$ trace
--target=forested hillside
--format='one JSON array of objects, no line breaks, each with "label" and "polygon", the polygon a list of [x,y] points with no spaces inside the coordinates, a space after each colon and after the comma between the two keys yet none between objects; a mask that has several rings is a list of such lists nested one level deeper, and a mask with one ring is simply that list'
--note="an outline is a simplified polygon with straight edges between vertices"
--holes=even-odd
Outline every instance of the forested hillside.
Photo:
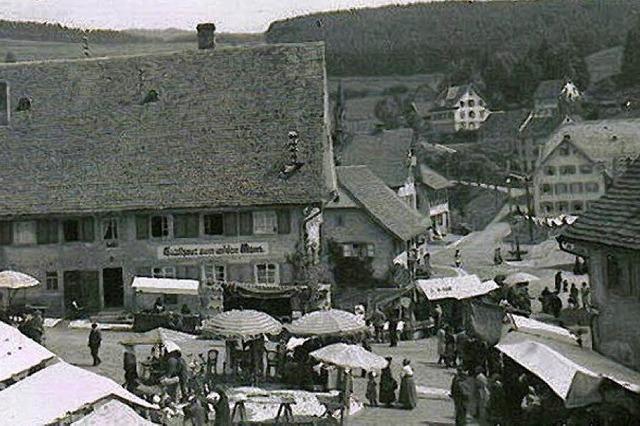
[{"label": "forested hillside", "polygon": [[108,44],[115,44],[145,42],[151,41],[151,39],[146,37],[113,30],[85,30],[77,28],[73,28],[58,24],[30,22],[18,22],[14,21],[0,20],[0,39],[24,40],[54,42],[81,42],[84,36],[90,37],[91,43]]},{"label": "forested hillside", "polygon": [[602,49],[621,44],[640,9],[640,0],[541,0],[537,1],[445,2],[345,11],[312,15],[274,22],[266,34],[267,42],[292,42],[325,40],[329,75],[383,75],[440,72],[455,73],[457,69],[472,70],[490,62],[503,62],[508,67],[526,54],[527,50],[540,46],[544,40],[553,46],[562,44],[574,50],[577,56],[582,57]]}]

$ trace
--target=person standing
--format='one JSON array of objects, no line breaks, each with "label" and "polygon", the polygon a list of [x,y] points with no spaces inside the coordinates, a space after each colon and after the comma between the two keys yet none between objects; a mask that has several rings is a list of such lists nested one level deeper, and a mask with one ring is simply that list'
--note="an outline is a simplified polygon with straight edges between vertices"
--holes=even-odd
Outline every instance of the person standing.
[{"label": "person standing", "polygon": [[491,425],[504,424],[506,394],[505,393],[500,374],[497,373],[492,376],[488,386],[489,390],[488,395],[488,402],[486,407],[487,423]]},{"label": "person standing", "polygon": [[228,396],[224,390],[220,386],[214,390],[218,394],[218,398],[214,405],[215,417],[214,426],[231,426],[232,422]]},{"label": "person standing", "polygon": [[99,350],[101,345],[102,339],[101,333],[96,323],[91,324],[91,330],[89,335],[88,346],[90,349],[91,355],[93,359],[93,366],[98,366],[101,362],[99,355]]},{"label": "person standing", "polygon": [[437,331],[441,328],[443,317],[443,312],[442,308],[440,304],[436,304],[436,305],[434,309],[434,320],[435,324],[434,325]]},{"label": "person standing", "polygon": [[127,344],[124,348],[124,354],[123,363],[125,382],[125,386],[128,391],[133,392],[137,386],[138,377],[137,368],[137,361],[134,347]]},{"label": "person standing", "polygon": [[450,368],[456,366],[456,361],[455,338],[450,327],[445,328],[445,365]]},{"label": "person standing", "polygon": [[446,337],[446,333],[445,329],[441,327],[438,330],[436,335],[437,339],[437,350],[439,358],[438,359],[437,364],[440,365],[443,363],[447,366],[446,351],[446,343],[445,339]]},{"label": "person standing", "polygon": [[414,374],[409,359],[404,359],[403,362],[402,377],[400,387],[398,400],[403,408],[411,410],[415,408],[417,404],[417,392],[415,382],[413,376]]},{"label": "person standing", "polygon": [[574,282],[571,285],[569,299],[569,303],[573,309],[577,309],[579,306],[579,302],[578,300],[579,296],[579,292]]},{"label": "person standing", "polygon": [[562,283],[563,291],[564,293],[568,292],[569,288],[569,285],[568,280],[564,279]]},{"label": "person standing", "polygon": [[398,343],[398,329],[397,331],[398,325],[399,315],[398,308],[394,308],[389,316],[389,331],[388,329],[390,342],[390,347],[396,347]]},{"label": "person standing", "polygon": [[475,368],[476,375],[475,379],[476,383],[475,389],[477,393],[476,397],[477,399],[477,406],[478,410],[477,415],[479,422],[482,425],[486,424],[488,419],[487,412],[490,397],[489,390],[489,385],[487,377],[484,373],[484,369],[480,366]]},{"label": "person standing", "polygon": [[458,248],[455,252],[454,259],[454,261],[456,268],[460,268],[462,264],[462,261],[461,252]]},{"label": "person standing", "polygon": [[372,371],[368,373],[368,378],[366,391],[366,395],[365,395],[369,402],[369,405],[373,407],[378,407],[378,393],[377,384],[375,378],[375,372]]},{"label": "person standing", "polygon": [[466,379],[466,376],[462,368],[463,367],[458,367],[456,374],[452,380],[450,395],[454,402],[455,416],[455,425],[457,426],[466,425],[466,419],[467,413],[466,411],[467,395],[465,395],[464,388],[462,384]]},{"label": "person standing", "polygon": [[559,293],[562,291],[562,284],[563,282],[561,270],[556,272],[554,280],[555,280],[555,290],[558,294]]},{"label": "person standing", "polygon": [[586,282],[583,282],[581,286],[580,293],[583,308],[588,310],[589,309],[591,305],[590,298],[590,290]]},{"label": "person standing", "polygon": [[375,339],[377,343],[384,343],[383,331],[384,325],[386,318],[384,314],[380,309],[380,307],[376,305],[375,309],[371,317],[371,321],[374,327]]},{"label": "person standing", "polygon": [[396,380],[394,379],[391,371],[391,367],[392,357],[386,357],[387,365],[381,372],[379,399],[380,403],[384,404],[388,407],[391,407],[396,400],[396,395],[395,393],[398,385]]}]

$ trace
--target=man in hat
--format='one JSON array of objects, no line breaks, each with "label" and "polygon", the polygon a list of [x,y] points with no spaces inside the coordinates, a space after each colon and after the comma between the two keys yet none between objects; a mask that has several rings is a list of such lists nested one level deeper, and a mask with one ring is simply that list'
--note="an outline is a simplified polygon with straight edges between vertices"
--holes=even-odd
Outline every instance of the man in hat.
[{"label": "man in hat", "polygon": [[95,322],[91,326],[91,330],[89,336],[88,342],[88,346],[90,349],[91,355],[93,359],[93,366],[97,366],[101,363],[101,359],[99,357],[99,351],[101,344],[102,339],[100,329],[99,331],[98,326]]},{"label": "man in hat", "polygon": [[395,393],[398,386],[397,381],[392,377],[391,367],[392,357],[386,357],[387,364],[386,367],[381,370],[380,387],[380,391],[379,402],[389,407],[396,401],[396,395]]},{"label": "man in hat", "polygon": [[138,385],[137,361],[134,347],[129,345],[125,345],[124,348],[123,364],[125,381],[125,388],[131,392],[135,390]]},{"label": "man in hat", "polygon": [[[183,400],[186,400],[187,394],[188,372],[188,367],[181,353],[181,351],[178,345],[171,341],[167,341],[166,345],[167,355],[167,377],[171,379],[176,377],[179,379],[179,383]],[[177,386],[173,385],[170,385],[170,392],[175,401],[177,394]]]}]

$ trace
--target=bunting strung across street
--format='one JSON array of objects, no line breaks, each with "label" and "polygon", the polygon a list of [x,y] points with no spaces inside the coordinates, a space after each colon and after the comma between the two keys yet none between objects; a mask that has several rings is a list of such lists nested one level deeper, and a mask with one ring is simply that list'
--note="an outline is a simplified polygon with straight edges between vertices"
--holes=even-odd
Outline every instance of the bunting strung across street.
[{"label": "bunting strung across street", "polygon": [[531,216],[521,211],[520,208],[517,208],[517,214],[525,220],[527,221],[531,221],[537,226],[541,227],[545,227],[555,229],[567,226],[573,224],[578,218],[578,216],[568,215],[562,214],[558,216],[554,217],[543,217]]}]

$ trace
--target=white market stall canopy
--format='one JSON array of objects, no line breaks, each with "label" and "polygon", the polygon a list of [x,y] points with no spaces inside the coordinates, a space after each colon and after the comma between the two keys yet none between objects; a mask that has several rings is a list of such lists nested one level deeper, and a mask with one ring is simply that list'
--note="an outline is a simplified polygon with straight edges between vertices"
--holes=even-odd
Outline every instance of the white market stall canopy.
[{"label": "white market stall canopy", "polygon": [[199,293],[199,281],[188,279],[155,278],[143,277],[135,277],[133,281],[132,287],[136,291],[143,293],[168,294],[191,295],[197,296]]},{"label": "white market stall canopy", "polygon": [[0,321],[0,382],[16,377],[30,369],[46,361],[54,359],[56,356],[47,349],[28,338],[15,328]]},{"label": "white market stall canopy", "polygon": [[565,328],[555,325],[544,323],[544,322],[518,315],[509,315],[508,317],[514,330],[523,333],[541,337],[545,337],[565,342],[571,344],[577,344],[577,336]]},{"label": "white market stall canopy", "polygon": [[462,300],[484,295],[500,287],[493,281],[482,282],[476,275],[465,275],[467,276],[438,278],[422,280],[417,280],[416,284],[424,293],[428,300],[432,301],[446,299],[451,299]]},{"label": "white market stall canopy", "polygon": [[156,409],[159,408],[132,394],[115,382],[107,378],[63,362],[59,362],[35,373],[16,383],[0,392],[0,413],[2,413],[2,423],[18,426],[40,425],[53,423],[87,406],[110,397],[119,399],[145,408]]},{"label": "white market stall canopy", "polygon": [[151,426],[155,424],[139,416],[132,408],[121,402],[116,400],[111,400],[97,408],[93,412],[79,420],[72,423],[72,426],[118,426],[122,425],[133,426]]},{"label": "white market stall canopy", "polygon": [[33,277],[23,273],[14,271],[7,270],[0,272],[0,288],[4,288],[14,290],[21,289],[25,289],[35,287],[40,285],[39,281]]},{"label": "white market stall canopy", "polygon": [[496,348],[504,354],[525,368],[545,382],[564,401],[567,408],[571,408],[584,406],[602,401],[602,396],[598,389],[604,380],[609,380],[634,393],[640,393],[640,373],[625,367],[589,349],[555,340],[533,336],[517,332],[511,332],[502,338]]}]

